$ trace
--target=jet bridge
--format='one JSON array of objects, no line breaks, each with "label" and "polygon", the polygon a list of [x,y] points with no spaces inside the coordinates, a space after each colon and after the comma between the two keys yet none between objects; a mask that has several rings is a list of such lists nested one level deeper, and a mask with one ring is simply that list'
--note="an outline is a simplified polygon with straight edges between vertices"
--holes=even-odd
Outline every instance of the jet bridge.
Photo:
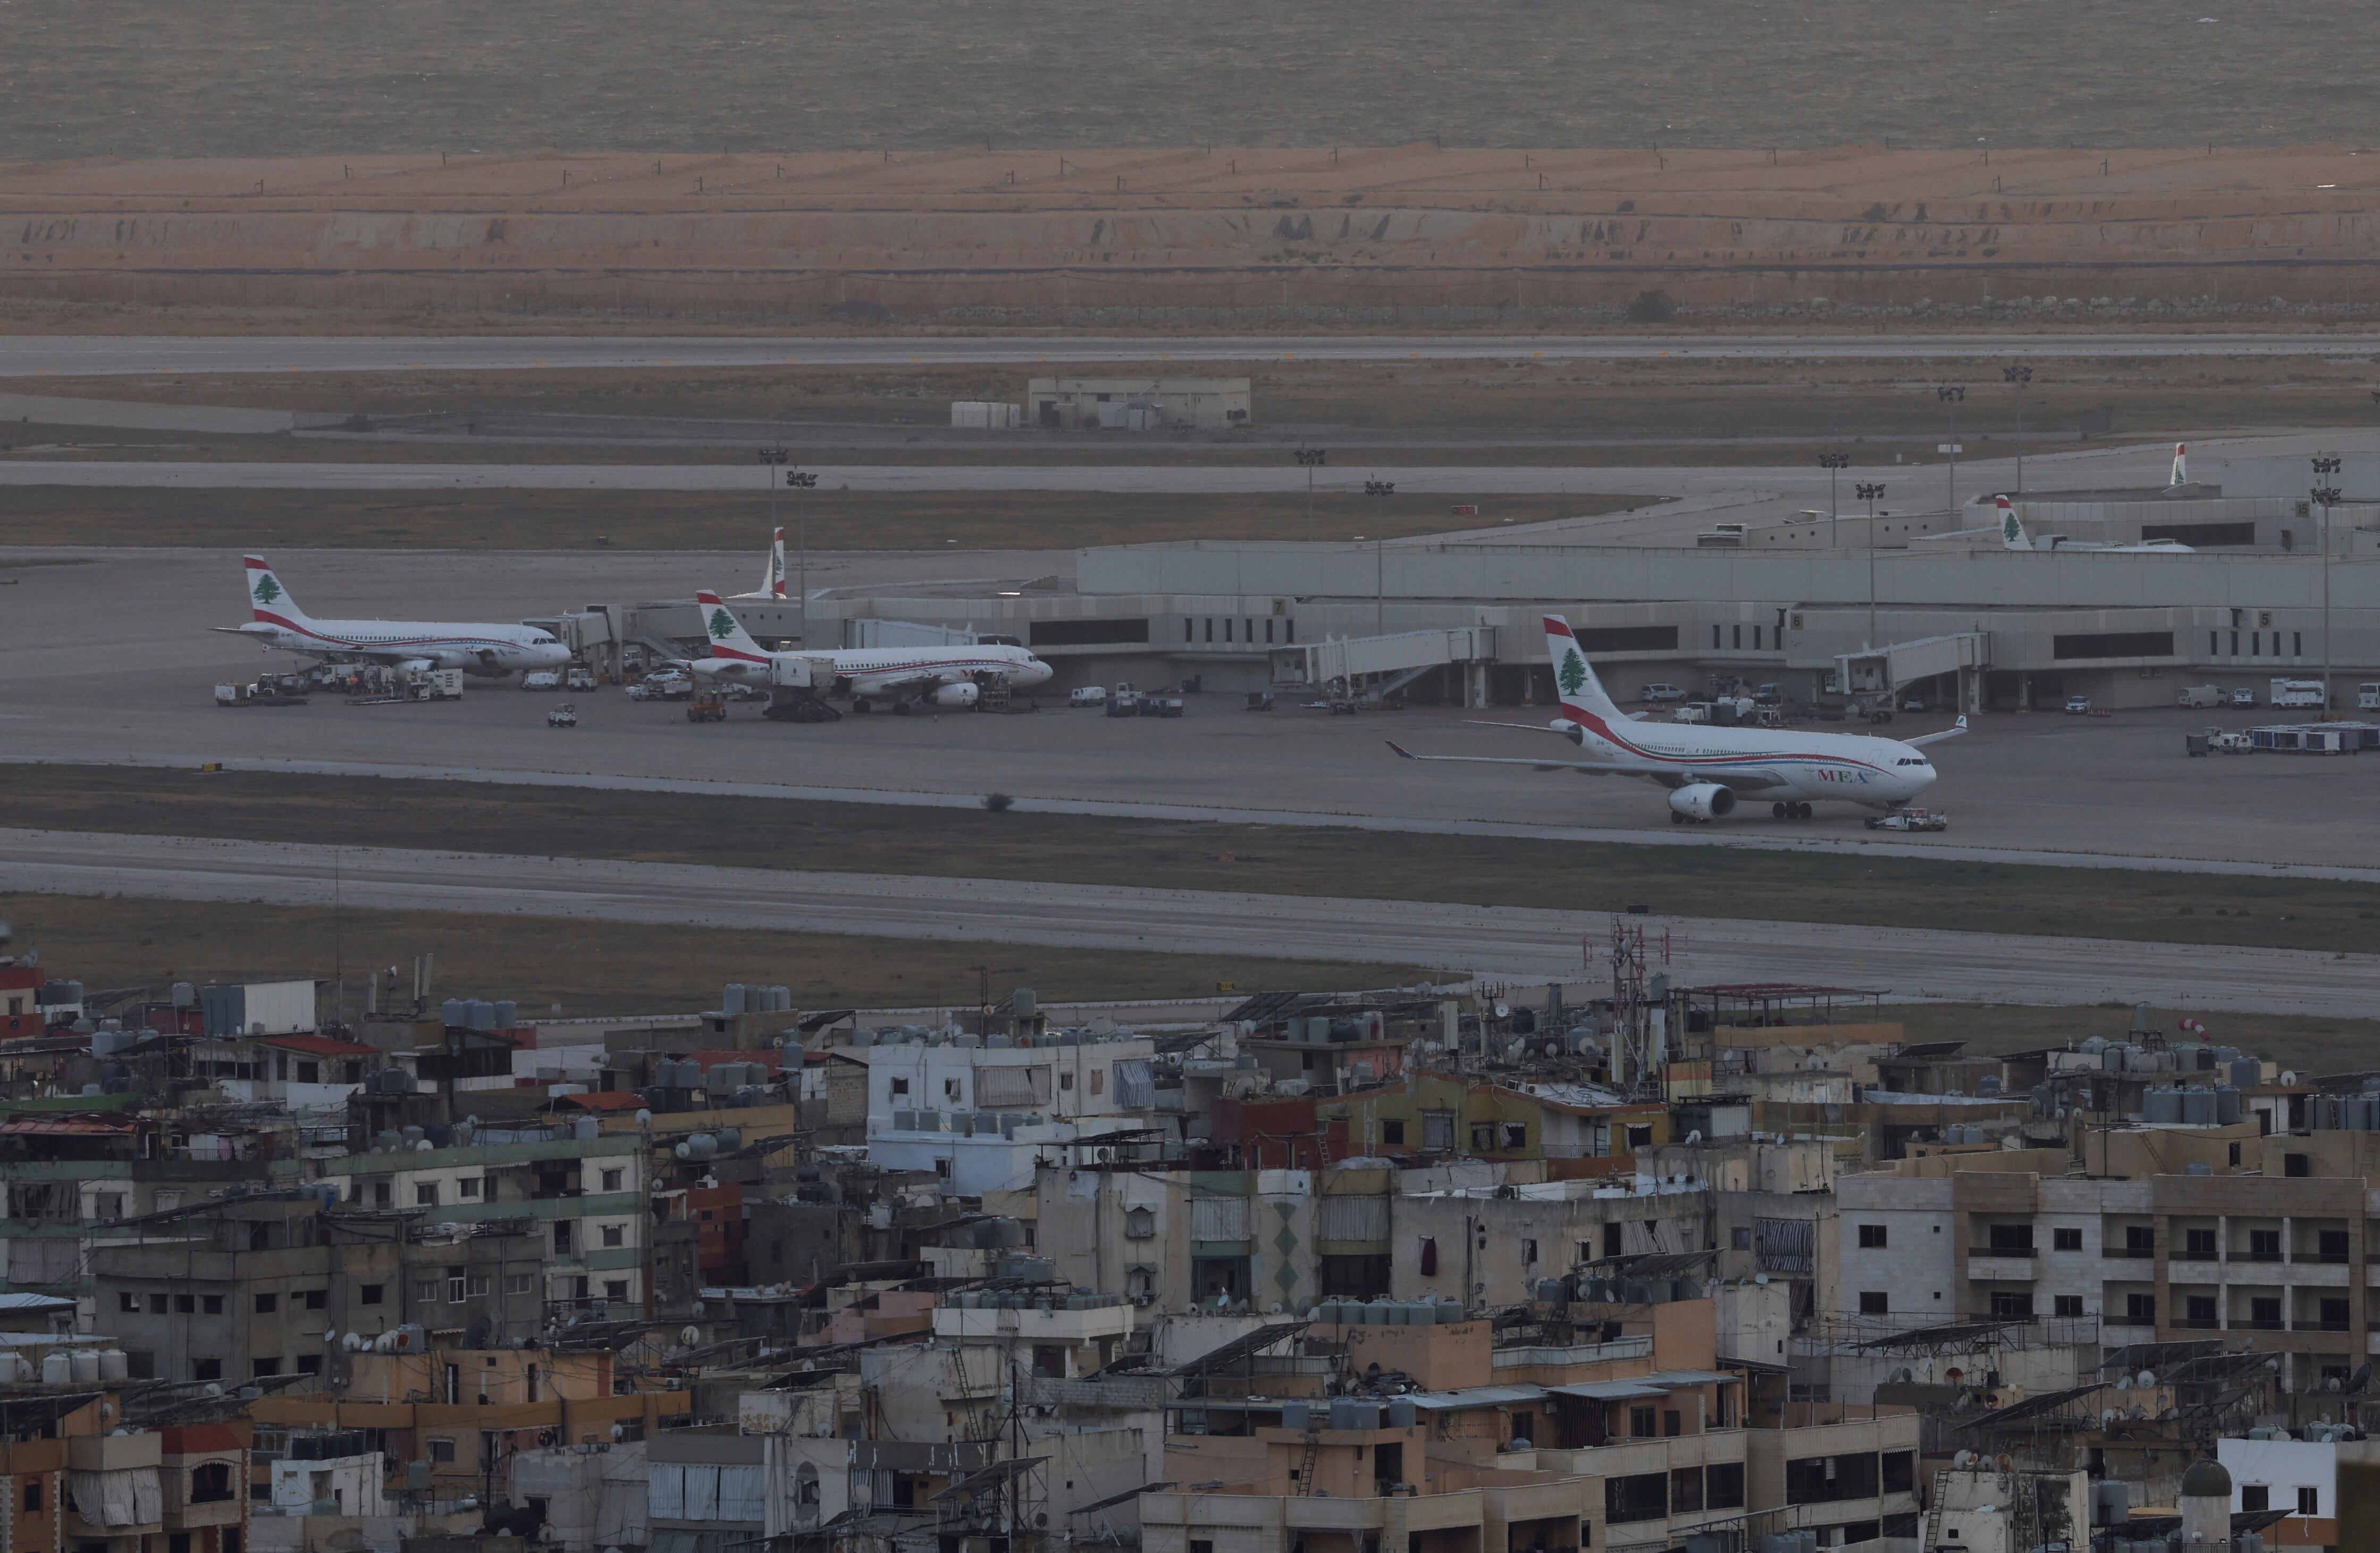
[{"label": "jet bridge", "polygon": [[1483,625],[1415,631],[1360,637],[1338,637],[1302,646],[1273,649],[1269,654],[1271,678],[1276,690],[1287,693],[1319,693],[1335,699],[1375,705],[1436,668],[1464,664],[1463,702],[1474,708],[1487,706],[1487,666],[1496,660],[1497,627]]},{"label": "jet bridge", "polygon": [[1956,710],[1967,713],[1980,712],[1982,677],[1990,661],[1990,633],[1968,632],[1927,637],[1864,651],[1836,655],[1836,684],[1846,695],[1895,697],[1902,687],[1920,680],[1955,674],[1957,678]]}]

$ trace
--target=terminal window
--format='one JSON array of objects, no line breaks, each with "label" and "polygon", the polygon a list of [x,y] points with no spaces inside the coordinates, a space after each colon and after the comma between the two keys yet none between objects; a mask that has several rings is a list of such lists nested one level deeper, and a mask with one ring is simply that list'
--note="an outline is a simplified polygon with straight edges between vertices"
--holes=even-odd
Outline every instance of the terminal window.
[{"label": "terminal window", "polygon": [[1027,645],[1035,647],[1148,643],[1149,637],[1147,618],[1130,619],[1050,620],[1030,622]]},{"label": "terminal window", "polygon": [[2076,660],[2166,657],[2174,656],[2174,639],[2172,632],[2063,634],[2053,637],[2053,657],[2058,660]]}]

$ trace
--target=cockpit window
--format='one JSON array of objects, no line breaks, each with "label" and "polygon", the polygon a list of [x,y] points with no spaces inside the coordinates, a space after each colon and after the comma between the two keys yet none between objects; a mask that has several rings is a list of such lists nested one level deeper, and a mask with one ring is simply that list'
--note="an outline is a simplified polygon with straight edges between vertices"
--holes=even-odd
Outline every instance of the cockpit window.
[{"label": "cockpit window", "polygon": [[1925,767],[1928,763],[1925,758],[1902,758],[1897,760],[1897,765],[1902,767]]}]

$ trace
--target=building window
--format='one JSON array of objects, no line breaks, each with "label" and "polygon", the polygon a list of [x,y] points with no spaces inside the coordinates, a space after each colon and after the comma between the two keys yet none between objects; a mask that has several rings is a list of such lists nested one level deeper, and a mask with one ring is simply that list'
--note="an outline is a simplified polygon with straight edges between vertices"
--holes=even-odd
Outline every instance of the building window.
[{"label": "building window", "polygon": [[2054,1297],[2054,1316],[2062,1318],[2079,1318],[2084,1316],[2082,1296],[2071,1294],[2060,1294]]},{"label": "building window", "polygon": [[1710,1510],[1741,1509],[1744,1500],[1744,1467],[1742,1462],[1710,1463],[1706,1470],[1706,1507]]},{"label": "building window", "polygon": [[189,1294],[177,1294],[175,1299],[175,1307],[177,1314],[194,1314],[196,1305],[195,1297]]},{"label": "building window", "polygon": [[1402,1119],[1384,1119],[1380,1123],[1380,1141],[1385,1145],[1402,1146],[1404,1142],[1404,1122]]},{"label": "building window", "polygon": [[602,1244],[606,1247],[619,1247],[625,1244],[625,1229],[623,1225],[613,1223],[608,1223],[601,1226]]},{"label": "building window", "polygon": [[1881,1315],[1889,1314],[1888,1292],[1882,1291],[1863,1291],[1860,1294],[1860,1312],[1864,1315]]},{"label": "building window", "polygon": [[1882,1249],[1888,1246],[1888,1227],[1881,1224],[1864,1224],[1858,1225],[1858,1244],[1861,1249]]},{"label": "building window", "polygon": [[1494,1152],[1495,1127],[1493,1123],[1481,1122],[1473,1124],[1470,1129],[1472,1149],[1477,1153]]},{"label": "building window", "polygon": [[607,1193],[615,1193],[624,1189],[624,1169],[611,1169],[601,1171],[601,1189]]},{"label": "building window", "polygon": [[138,1314],[140,1308],[140,1297],[135,1293],[128,1292],[119,1292],[119,1311],[128,1314]]},{"label": "building window", "polygon": [[148,1297],[148,1306],[150,1314],[165,1315],[169,1311],[169,1295],[162,1292],[151,1293]]},{"label": "building window", "polygon": [[2054,1228],[2053,1232],[2053,1249],[2061,1252],[2080,1252],[2082,1248],[2082,1234],[2080,1228]]},{"label": "building window", "polygon": [[234,1498],[231,1464],[224,1462],[207,1462],[200,1464],[191,1470],[189,1499],[192,1503],[229,1502]]},{"label": "building window", "polygon": [[327,1289],[303,1291],[304,1308],[310,1310],[322,1310],[327,1308],[328,1292]]},{"label": "building window", "polygon": [[359,1286],[358,1291],[358,1304],[365,1305],[377,1305],[383,1303],[385,1285],[376,1283]]},{"label": "building window", "polygon": [[429,1459],[434,1463],[453,1463],[455,1460],[455,1441],[450,1438],[434,1438],[429,1440]]},{"label": "building window", "polygon": [[277,1357],[271,1358],[259,1358],[251,1361],[251,1372],[253,1377],[276,1377],[281,1374],[281,1360]]},{"label": "building window", "polygon": [[2125,1232],[2126,1256],[2130,1258],[2139,1259],[2153,1258],[2155,1254],[2155,1241],[2153,1226],[2126,1226]]},{"label": "building window", "polygon": [[435,1279],[417,1280],[416,1299],[421,1303],[436,1303],[442,1296],[442,1282]]},{"label": "building window", "polygon": [[523,1274],[506,1274],[504,1280],[504,1292],[508,1295],[525,1295],[530,1292],[532,1280],[530,1275]]},{"label": "building window", "polygon": [[2299,1486],[2296,1489],[2297,1512],[2300,1516],[2312,1517],[2319,1515],[2319,1492],[2317,1487],[2311,1486]]},{"label": "building window", "polygon": [[254,1313],[259,1315],[273,1314],[278,1309],[278,1296],[274,1293],[259,1293],[254,1296]]},{"label": "building window", "polygon": [[1538,1242],[1533,1238],[1524,1238],[1521,1242],[1521,1259],[1524,1265],[1535,1265],[1538,1260]]},{"label": "building window", "polygon": [[[1744,1225],[1730,1229],[1730,1248],[1737,1251],[1750,1251],[1753,1245],[1752,1230]],[[1582,1260],[1593,1259],[1585,1255],[1585,1246],[1582,1242]]]},{"label": "building window", "polygon": [[218,1380],[222,1379],[222,1361],[218,1358],[202,1358],[193,1361],[193,1378],[199,1381]]},{"label": "building window", "polygon": [[2213,1261],[2216,1259],[2216,1232],[2212,1228],[2186,1229],[2184,1234],[2185,1250],[2184,1259],[2193,1261]]},{"label": "building window", "polygon": [[1633,1406],[1630,1410],[1630,1438],[1655,1438],[1657,1433],[1656,1410],[1649,1406]]},{"label": "building window", "polygon": [[2240,1488],[2242,1509],[2244,1512],[2252,1513],[2269,1511],[2269,1489],[2267,1486],[2258,1485],[2242,1485]]},{"label": "building window", "polygon": [[552,1244],[554,1253],[558,1255],[570,1255],[573,1249],[572,1222],[564,1219],[553,1223]]},{"label": "building window", "polygon": [[435,1207],[439,1205],[439,1190],[436,1183],[422,1183],[416,1185],[416,1206]]},{"label": "building window", "polygon": [[605,1297],[609,1300],[625,1301],[629,1296],[629,1281],[624,1279],[605,1280]]},{"label": "building window", "polygon": [[321,1354],[304,1354],[298,1357],[296,1361],[296,1371],[300,1374],[318,1375],[322,1372],[322,1360]]},{"label": "building window", "polygon": [[225,1313],[225,1296],[210,1294],[201,1297],[201,1314],[221,1315]]},{"label": "building window", "polygon": [[1713,624],[1711,627],[1711,646],[1714,650],[1719,649],[1721,646],[1721,635],[1722,627],[1717,624]]},{"label": "building window", "polygon": [[1523,1150],[1528,1147],[1526,1123],[1523,1122],[1508,1122],[1503,1125],[1503,1147],[1507,1150]]},{"label": "building window", "polygon": [[2292,630],[2291,635],[2292,650],[2291,657],[2303,657],[2301,632]]},{"label": "building window", "polygon": [[466,1279],[466,1292],[468,1298],[486,1298],[491,1292],[491,1276],[484,1273],[471,1273]]},{"label": "building window", "polygon": [[463,1199],[473,1199],[479,1197],[481,1182],[477,1178],[465,1177],[459,1180],[457,1183],[458,1196]]},{"label": "building window", "polygon": [[2285,1155],[2285,1178],[2307,1178],[2311,1175],[2309,1156],[2292,1153]]},{"label": "building window", "polygon": [[2125,1298],[2127,1324],[2137,1326],[2154,1326],[2156,1320],[2155,1295],[2147,1293],[2128,1293]]},{"label": "building window", "polygon": [[23,1486],[22,1504],[24,1512],[30,1514],[41,1512],[43,1509],[43,1481],[39,1478],[28,1478]]},{"label": "building window", "polygon": [[903,1077],[892,1077],[889,1082],[889,1094],[895,1098],[908,1097],[910,1091],[909,1080]]}]

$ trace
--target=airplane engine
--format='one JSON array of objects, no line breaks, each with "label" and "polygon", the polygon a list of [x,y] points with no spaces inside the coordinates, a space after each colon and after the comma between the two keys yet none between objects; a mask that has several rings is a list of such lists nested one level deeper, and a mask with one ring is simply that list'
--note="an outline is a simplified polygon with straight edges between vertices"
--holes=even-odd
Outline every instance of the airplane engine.
[{"label": "airplane engine", "polygon": [[1674,819],[1683,821],[1702,821],[1724,817],[1731,813],[1737,806],[1736,796],[1732,790],[1721,783],[1691,783],[1670,793],[1669,801]]},{"label": "airplane engine", "polygon": [[1582,725],[1567,719],[1557,718],[1548,722],[1550,729],[1584,747],[1585,738],[1585,730]]},{"label": "airplane engine", "polygon": [[948,708],[972,708],[978,704],[979,698],[978,687],[970,681],[941,686],[932,692],[929,698],[933,705]]}]

